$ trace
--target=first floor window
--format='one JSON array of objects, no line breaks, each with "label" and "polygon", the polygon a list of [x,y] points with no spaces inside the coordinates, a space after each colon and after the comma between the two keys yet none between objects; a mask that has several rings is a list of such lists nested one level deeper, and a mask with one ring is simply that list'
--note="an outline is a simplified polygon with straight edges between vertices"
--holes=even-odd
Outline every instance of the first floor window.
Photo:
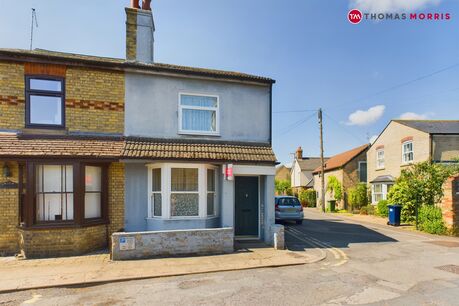
[{"label": "first floor window", "polygon": [[35,170],[36,176],[36,221],[38,222],[74,220],[73,167],[73,165],[37,165]]},{"label": "first floor window", "polygon": [[367,163],[365,162],[359,162],[359,167],[358,171],[359,175],[359,181],[362,182],[366,182],[367,180]]},{"label": "first floor window", "polygon": [[102,218],[102,168],[95,166],[85,166],[85,208],[84,210],[85,214],[85,218],[89,219],[94,218]]},{"label": "first floor window", "polygon": [[382,149],[380,149],[376,151],[377,159],[376,165],[376,169],[383,169],[385,167],[384,150]]},{"label": "first floor window", "polygon": [[218,97],[212,96],[180,94],[179,115],[179,131],[183,133],[210,134],[218,134]]},{"label": "first floor window", "polygon": [[413,143],[412,141],[407,141],[402,144],[402,162],[405,164],[412,162],[414,160]]},{"label": "first floor window", "polygon": [[50,79],[39,77],[26,77],[26,112],[27,116],[26,120],[27,126],[33,127],[34,126],[40,127],[41,126],[62,128],[64,125],[64,92],[63,79]]}]

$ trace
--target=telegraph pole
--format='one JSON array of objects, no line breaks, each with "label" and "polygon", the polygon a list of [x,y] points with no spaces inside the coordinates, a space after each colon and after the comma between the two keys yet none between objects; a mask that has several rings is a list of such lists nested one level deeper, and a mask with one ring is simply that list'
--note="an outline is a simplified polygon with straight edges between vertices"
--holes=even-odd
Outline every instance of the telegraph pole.
[{"label": "telegraph pole", "polygon": [[321,168],[321,200],[320,198],[321,203],[322,211],[325,212],[325,186],[324,169],[325,165],[324,164],[324,154],[323,141],[323,137],[322,110],[320,107],[318,111],[318,116],[320,132],[320,148]]}]

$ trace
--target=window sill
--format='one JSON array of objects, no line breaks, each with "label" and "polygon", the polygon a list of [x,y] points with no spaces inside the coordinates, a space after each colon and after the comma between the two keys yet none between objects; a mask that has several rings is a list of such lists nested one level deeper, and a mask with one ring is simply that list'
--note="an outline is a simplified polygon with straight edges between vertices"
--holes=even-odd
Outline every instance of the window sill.
[{"label": "window sill", "polygon": [[219,137],[221,136],[219,132],[213,132],[195,131],[178,131],[178,134],[181,135],[185,135],[202,136],[208,136]]},{"label": "window sill", "polygon": [[194,217],[173,217],[169,218],[157,217],[147,217],[146,220],[156,220],[175,221],[185,221],[202,220],[206,220],[218,218],[217,214],[213,216],[207,216],[202,218],[198,216]]},{"label": "window sill", "polygon": [[375,169],[376,171],[385,170],[385,167],[381,167],[383,168],[377,168]]},{"label": "window sill", "polygon": [[48,223],[36,224],[29,226],[18,225],[17,228],[25,230],[45,230],[62,229],[81,228],[102,225],[108,224],[110,223],[106,220],[99,219],[97,220],[86,221],[82,224],[78,224],[71,222],[62,222]]},{"label": "window sill", "polygon": [[46,127],[30,126],[26,126],[25,128],[20,131],[24,135],[66,135],[68,131],[67,130],[66,128],[61,126],[57,127],[50,127],[44,128]]},{"label": "window sill", "polygon": [[400,167],[406,167],[410,166],[414,164],[414,162],[410,162],[408,163],[402,163]]}]

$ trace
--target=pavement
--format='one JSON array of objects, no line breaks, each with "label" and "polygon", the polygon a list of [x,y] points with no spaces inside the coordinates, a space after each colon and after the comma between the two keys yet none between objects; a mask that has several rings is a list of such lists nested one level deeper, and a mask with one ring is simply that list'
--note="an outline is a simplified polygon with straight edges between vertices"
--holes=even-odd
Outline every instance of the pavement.
[{"label": "pavement", "polygon": [[238,249],[235,253],[229,254],[206,256],[163,258],[129,261],[111,261],[108,252],[82,256],[42,259],[20,260],[13,257],[0,258],[0,293],[11,292],[21,290],[40,289],[52,287],[77,286],[85,286],[98,284],[131,280],[215,272],[253,269],[264,267],[276,267],[312,263],[324,258],[319,255],[292,252],[288,250],[276,250],[264,244],[250,244],[238,243]]},{"label": "pavement", "polygon": [[313,263],[273,268],[263,268],[156,278],[109,283],[84,287],[71,287],[31,290],[0,294],[0,305],[76,305],[149,305],[153,304],[172,305],[377,305],[459,305],[459,238],[430,235],[374,222],[369,218],[362,220],[339,214],[323,214],[315,210],[306,209],[303,225],[286,224],[286,239],[288,251],[324,259]]}]

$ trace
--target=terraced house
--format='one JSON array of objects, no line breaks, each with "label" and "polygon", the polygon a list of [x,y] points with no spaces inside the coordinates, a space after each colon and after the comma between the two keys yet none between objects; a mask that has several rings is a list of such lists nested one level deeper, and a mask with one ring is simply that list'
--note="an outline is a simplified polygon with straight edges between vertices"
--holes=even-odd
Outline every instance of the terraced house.
[{"label": "terraced house", "polygon": [[274,180],[276,159],[271,148],[271,107],[272,79],[240,73],[162,64],[154,62],[154,25],[149,1],[144,1],[142,8],[133,0],[131,7],[126,9],[126,60],[38,50],[0,49],[0,56],[0,247],[0,254],[22,253],[27,257],[60,256],[79,254],[107,247],[112,233],[124,231],[184,230],[214,228],[230,228],[232,238],[272,240],[272,226],[274,222]]}]

